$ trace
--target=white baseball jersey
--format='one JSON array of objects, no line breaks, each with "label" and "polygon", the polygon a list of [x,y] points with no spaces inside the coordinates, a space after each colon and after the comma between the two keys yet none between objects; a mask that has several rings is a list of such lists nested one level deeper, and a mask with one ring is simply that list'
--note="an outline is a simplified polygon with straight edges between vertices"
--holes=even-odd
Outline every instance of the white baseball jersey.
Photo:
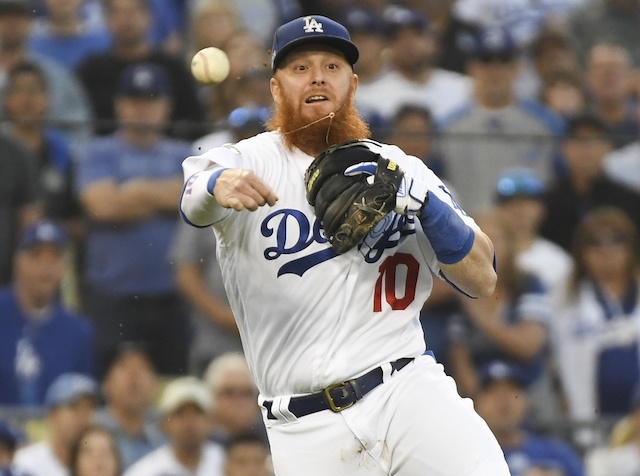
[{"label": "white baseball jersey", "polygon": [[[315,392],[335,383],[358,376],[375,367],[399,358],[417,356],[425,351],[425,343],[418,315],[432,288],[432,273],[439,273],[437,259],[417,219],[392,213],[385,217],[360,245],[338,256],[323,236],[320,224],[306,198],[304,175],[313,158],[296,148],[288,151],[278,132],[267,132],[235,144],[212,149],[200,156],[188,157],[183,164],[186,183],[181,206],[186,218],[192,218],[203,200],[213,200],[202,186],[210,174],[197,174],[216,164],[229,168],[251,169],[273,188],[279,199],[273,207],[266,205],[253,212],[216,207],[207,219],[213,226],[218,242],[218,256],[231,306],[237,320],[247,359],[261,394],[266,398]],[[453,207],[469,225],[476,224],[457,207],[441,180],[417,158],[405,154],[397,147],[368,141],[368,148],[398,163],[406,173],[429,184],[431,192]]]},{"label": "white baseball jersey", "polygon": [[31,476],[68,476],[70,473],[69,469],[58,459],[50,445],[47,441],[42,441],[22,448],[17,451],[15,455],[13,464],[18,474],[27,474]]}]

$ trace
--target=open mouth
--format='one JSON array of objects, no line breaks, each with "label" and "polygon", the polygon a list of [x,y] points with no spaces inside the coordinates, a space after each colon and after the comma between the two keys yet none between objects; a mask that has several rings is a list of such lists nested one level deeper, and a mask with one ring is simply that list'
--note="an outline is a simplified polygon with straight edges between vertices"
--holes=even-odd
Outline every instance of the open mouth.
[{"label": "open mouth", "polygon": [[330,100],[325,96],[323,95],[314,95],[309,97],[304,101],[308,104],[316,103]]}]

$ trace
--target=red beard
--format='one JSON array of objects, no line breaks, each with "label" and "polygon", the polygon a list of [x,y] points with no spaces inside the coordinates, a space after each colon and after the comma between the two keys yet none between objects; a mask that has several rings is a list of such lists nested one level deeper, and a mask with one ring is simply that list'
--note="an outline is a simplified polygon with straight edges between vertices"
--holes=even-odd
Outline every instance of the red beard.
[{"label": "red beard", "polygon": [[348,98],[344,105],[337,110],[333,118],[328,115],[323,118],[319,118],[316,122],[301,118],[297,113],[293,101],[284,96],[282,103],[276,103],[274,114],[267,124],[267,129],[273,131],[277,130],[282,133],[284,142],[287,148],[292,149],[294,146],[313,156],[317,155],[329,146],[355,139],[364,139],[370,137],[370,131],[368,126],[360,117],[354,102],[354,89],[349,94]]}]

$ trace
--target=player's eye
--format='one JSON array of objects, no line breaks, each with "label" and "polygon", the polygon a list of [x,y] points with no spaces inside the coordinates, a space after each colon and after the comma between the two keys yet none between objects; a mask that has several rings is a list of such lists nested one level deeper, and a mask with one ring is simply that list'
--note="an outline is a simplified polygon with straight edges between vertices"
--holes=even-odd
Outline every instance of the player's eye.
[{"label": "player's eye", "polygon": [[338,65],[335,63],[331,63],[327,65],[328,69],[333,70],[334,70],[338,69]]}]

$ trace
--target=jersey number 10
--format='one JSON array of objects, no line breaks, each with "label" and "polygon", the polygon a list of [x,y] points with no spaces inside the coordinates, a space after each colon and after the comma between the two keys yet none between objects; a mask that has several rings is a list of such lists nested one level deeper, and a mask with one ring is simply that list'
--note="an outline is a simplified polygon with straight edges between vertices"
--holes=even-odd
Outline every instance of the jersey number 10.
[{"label": "jersey number 10", "polygon": [[[374,312],[381,312],[383,296],[393,310],[405,310],[415,299],[419,268],[420,266],[417,260],[411,255],[404,253],[398,253],[388,257],[379,266],[380,275],[377,280],[375,287],[373,308]],[[405,271],[404,288],[404,295],[400,297],[396,295],[396,285],[398,281],[398,270]]]}]

